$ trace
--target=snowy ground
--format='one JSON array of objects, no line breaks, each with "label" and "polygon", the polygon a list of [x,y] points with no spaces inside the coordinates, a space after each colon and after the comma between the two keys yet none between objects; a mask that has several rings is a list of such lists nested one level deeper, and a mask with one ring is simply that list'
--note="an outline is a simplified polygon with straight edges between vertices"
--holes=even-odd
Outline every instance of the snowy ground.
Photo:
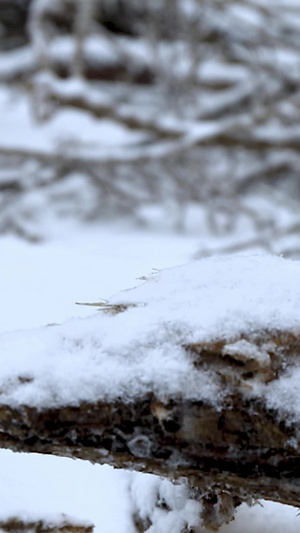
[{"label": "snowy ground", "polygon": [[[53,322],[61,322],[73,316],[84,317],[98,312],[92,308],[76,306],[74,301],[96,301],[100,298],[105,298],[122,289],[135,285],[139,276],[151,273],[152,269],[159,269],[188,261],[197,249],[198,242],[196,237],[184,237],[134,231],[114,226],[77,231],[41,245],[32,245],[7,236],[0,239],[0,288],[2,311],[1,315],[0,332],[25,328],[30,328]],[[131,503],[128,489],[132,474],[78,461],[53,457],[16,454],[4,450],[0,454],[0,514],[3,518],[21,513],[42,518],[62,512],[78,518],[91,520],[96,526],[96,532],[115,533],[134,533],[130,518]],[[264,503],[264,507],[256,506],[251,509],[244,507],[239,511],[235,523],[222,528],[221,533],[281,532],[285,528],[286,533],[295,533],[299,531],[300,518],[296,518],[297,510],[271,503]],[[159,529],[152,533],[160,533]]]}]

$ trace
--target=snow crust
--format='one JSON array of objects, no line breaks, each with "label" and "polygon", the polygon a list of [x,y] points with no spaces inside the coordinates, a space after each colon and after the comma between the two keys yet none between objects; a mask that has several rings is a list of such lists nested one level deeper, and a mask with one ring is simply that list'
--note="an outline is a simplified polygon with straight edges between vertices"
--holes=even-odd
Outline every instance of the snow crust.
[{"label": "snow crust", "polygon": [[[72,319],[61,325],[26,331],[5,333],[0,336],[1,365],[0,376],[0,402],[15,405],[28,405],[40,407],[78,404],[82,401],[129,401],[153,391],[161,399],[172,397],[201,400],[221,405],[225,390],[220,387],[217,378],[210,369],[195,369],[193,356],[183,347],[187,344],[223,340],[232,344],[241,334],[254,335],[260,331],[276,332],[282,330],[297,333],[300,329],[300,317],[298,312],[300,301],[300,266],[298,262],[270,256],[234,256],[218,258],[210,258],[179,267],[163,270],[135,288],[111,297],[110,304],[128,306],[127,310],[115,315],[100,313],[85,319]],[[282,390],[278,384],[276,398],[277,404],[288,389],[284,375]],[[295,391],[286,393],[298,399],[298,379],[293,378],[289,385]],[[265,387],[262,393],[268,394],[268,401],[272,403],[273,388]],[[250,356],[259,358],[268,357],[254,351]],[[285,408],[289,407],[289,401],[285,400]]]},{"label": "snow crust", "polygon": [[297,311],[300,299],[300,262],[285,259],[275,256],[257,255],[251,256],[241,255],[239,256],[215,257],[205,259],[175,268],[166,269],[149,278],[149,282],[111,298],[110,302],[140,306],[147,304],[147,309],[151,310],[151,320],[160,315],[156,323],[172,325],[178,324],[182,342],[208,342],[219,338],[228,341],[243,333],[254,334],[260,330],[276,331],[283,329],[299,332],[300,318]]}]

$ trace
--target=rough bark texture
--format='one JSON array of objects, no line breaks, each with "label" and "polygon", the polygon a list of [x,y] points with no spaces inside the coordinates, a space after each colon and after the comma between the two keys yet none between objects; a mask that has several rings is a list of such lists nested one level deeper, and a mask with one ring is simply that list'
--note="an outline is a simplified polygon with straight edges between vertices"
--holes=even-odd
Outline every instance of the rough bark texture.
[{"label": "rough bark texture", "polygon": [[270,347],[266,360],[258,362],[242,352],[231,352],[222,341],[212,344],[186,346],[188,350],[201,355],[195,364],[210,366],[223,380],[229,390],[221,409],[202,402],[184,401],[178,397],[163,404],[152,394],[126,404],[122,402],[72,405],[42,410],[24,406],[14,409],[8,405],[0,405],[0,446],[17,451],[46,453],[79,458],[102,464],[107,463],[117,467],[138,470],[162,475],[174,480],[187,480],[195,495],[204,499],[203,516],[206,525],[216,527],[213,511],[217,498],[230,498],[232,509],[243,501],[263,498],[297,506],[300,502],[300,450],[297,427],[285,421],[277,412],[268,410],[262,398],[247,395],[254,379],[269,383],[276,380],[299,351],[300,343],[296,335],[282,334],[266,339],[264,335],[256,339],[257,349]]}]

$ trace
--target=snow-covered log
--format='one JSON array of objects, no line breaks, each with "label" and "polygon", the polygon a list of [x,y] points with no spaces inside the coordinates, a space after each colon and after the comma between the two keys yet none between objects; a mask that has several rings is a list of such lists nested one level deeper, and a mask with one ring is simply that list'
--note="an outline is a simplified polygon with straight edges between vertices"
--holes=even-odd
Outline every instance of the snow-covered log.
[{"label": "snow-covered log", "polygon": [[98,304],[102,312],[83,320],[73,319],[62,325],[53,325],[37,330],[3,334],[0,338],[1,365],[0,376],[0,446],[14,450],[62,455],[161,475],[174,480],[188,482],[194,497],[202,500],[202,518],[205,524],[215,528],[230,518],[234,508],[242,502],[262,498],[300,506],[300,438],[299,431],[300,409],[299,389],[300,377],[300,263],[276,257],[256,256],[200,260],[188,265],[159,272],[137,287]]},{"label": "snow-covered log", "polygon": [[5,519],[0,516],[0,529],[2,532],[13,533],[70,533],[92,533],[94,528],[93,524],[82,521],[80,521],[63,514],[56,516],[50,516],[46,518],[41,518],[25,516],[11,516]]}]

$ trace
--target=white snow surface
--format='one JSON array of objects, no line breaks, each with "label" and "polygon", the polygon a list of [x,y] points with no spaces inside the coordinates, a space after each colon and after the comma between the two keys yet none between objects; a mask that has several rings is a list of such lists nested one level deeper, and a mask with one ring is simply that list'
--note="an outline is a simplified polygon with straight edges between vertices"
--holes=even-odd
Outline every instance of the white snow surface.
[{"label": "white snow surface", "polygon": [[[300,329],[300,266],[298,262],[270,256],[243,256],[208,258],[179,267],[167,269],[150,276],[148,280],[133,289],[125,291],[111,298],[109,303],[129,306],[127,310],[114,316],[99,312],[86,319],[71,319],[60,326],[56,325],[34,330],[4,333],[0,337],[0,346],[2,361],[0,372],[0,401],[5,404],[43,407],[78,404],[83,401],[89,402],[122,400],[129,401],[153,391],[158,398],[179,397],[221,404],[224,391],[211,370],[195,368],[192,355],[183,348],[185,344],[223,340],[231,343],[244,333],[251,336],[260,331],[274,332],[283,330],[297,333]],[[286,395],[288,377],[284,375],[279,382],[274,400],[271,386],[265,390],[270,405],[281,403],[281,391],[285,398],[283,409],[289,409],[289,394],[298,399],[298,379],[288,380],[293,390]],[[290,408],[294,415],[300,410],[298,401]]]},{"label": "white snow surface", "polygon": [[131,497],[134,503],[134,511],[137,511],[141,519],[146,522],[148,517],[152,524],[146,533],[179,533],[183,531],[194,531],[201,523],[200,512],[201,514],[201,504],[198,502],[189,498],[189,491],[187,485],[173,485],[169,480],[163,480],[156,476],[146,474],[142,476],[138,475],[133,476],[130,488]]},{"label": "white snow surface", "polygon": [[[105,531],[105,533],[134,533],[130,514],[131,506],[128,493],[131,474],[123,471],[114,471],[111,467],[95,465],[82,461],[35,454],[21,454],[1,449],[0,458],[1,469],[0,482],[0,520],[4,521],[16,517],[26,522],[43,520],[47,523],[58,525],[65,521],[79,525],[95,524],[95,533]],[[118,508],[118,513],[114,513],[116,504]]]},{"label": "white snow surface", "polygon": [[148,282],[138,287],[114,296],[109,302],[141,306],[145,305],[150,310],[146,317],[150,323],[158,317],[157,324],[179,325],[182,341],[191,342],[211,341],[217,338],[227,340],[233,339],[242,333],[250,334],[263,329],[273,331],[284,329],[299,332],[300,318],[297,311],[300,300],[300,262],[284,259],[276,256],[244,255],[212,257],[174,268],[166,269],[150,277]]}]

